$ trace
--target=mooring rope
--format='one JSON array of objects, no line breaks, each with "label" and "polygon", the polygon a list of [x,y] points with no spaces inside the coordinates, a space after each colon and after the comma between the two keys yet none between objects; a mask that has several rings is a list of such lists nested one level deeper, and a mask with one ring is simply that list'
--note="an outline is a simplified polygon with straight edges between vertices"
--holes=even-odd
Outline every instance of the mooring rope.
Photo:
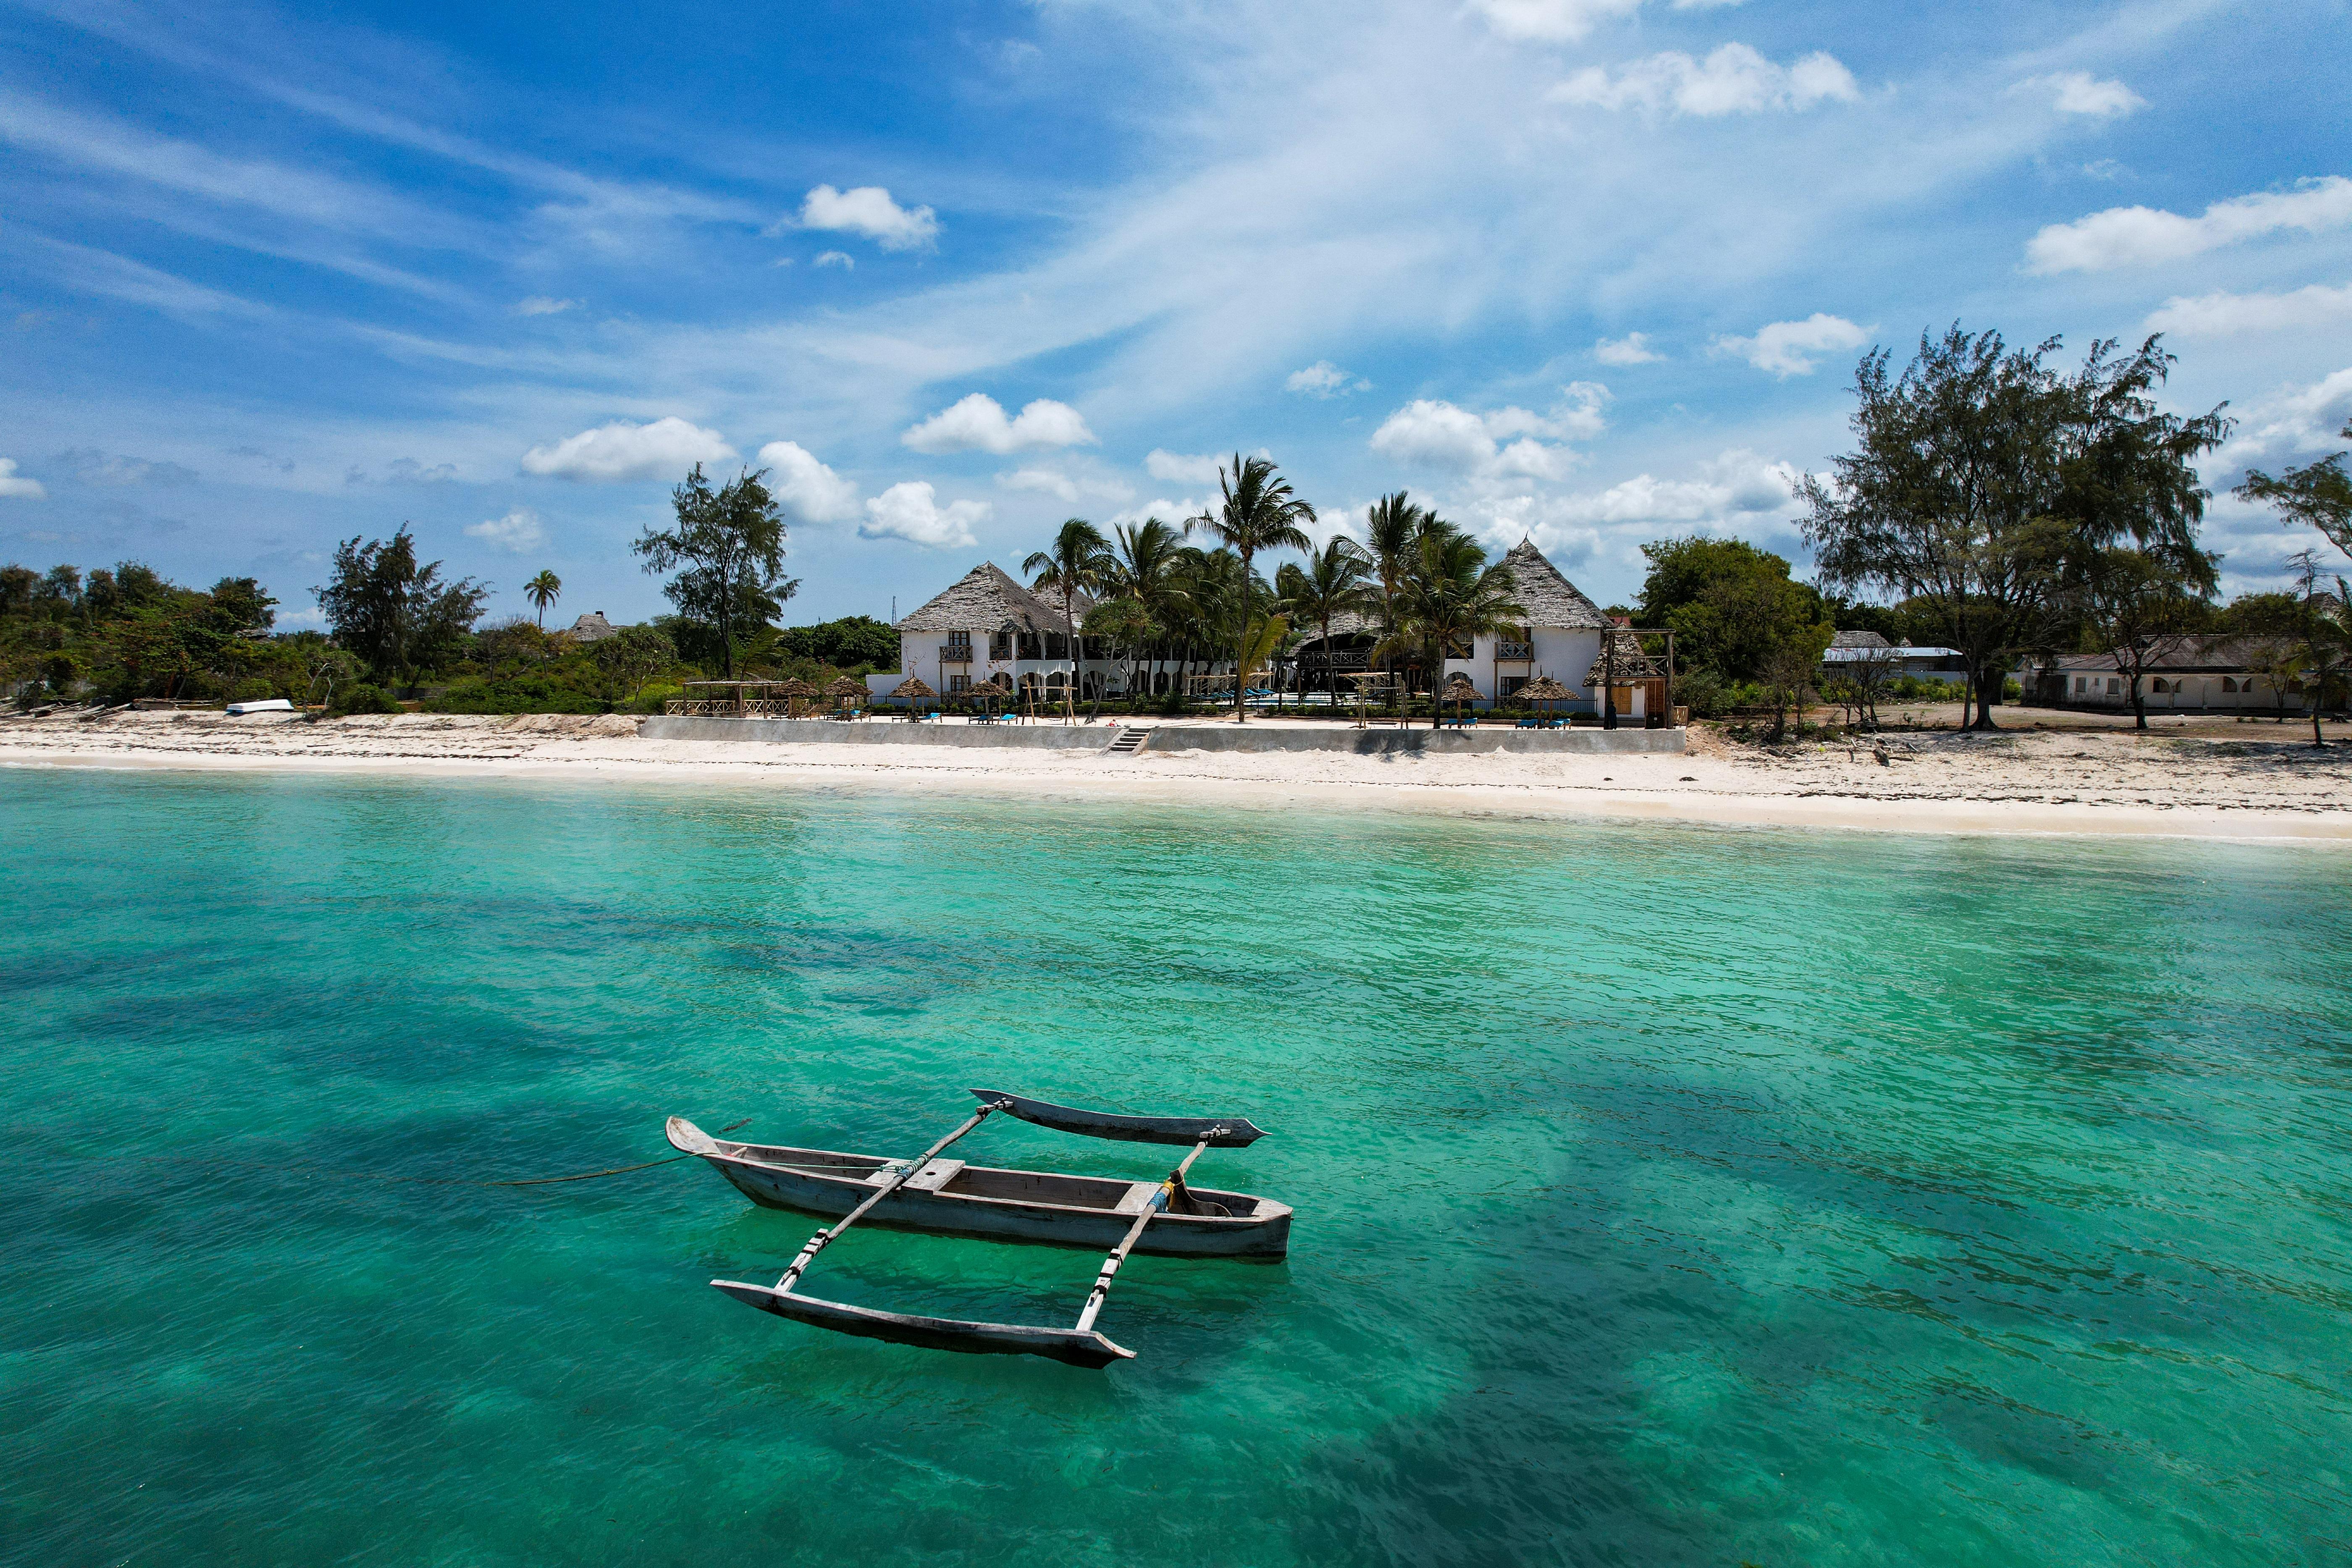
[{"label": "mooring rope", "polygon": [[[489,1188],[534,1186],[595,1179],[634,1172],[700,1156],[689,1153],[619,1167],[547,1177],[491,1181],[465,1178],[331,1170],[270,1161],[239,1160],[213,1156],[159,1154],[134,1155],[83,1154],[78,1151],[68,1151],[74,1157],[138,1163],[170,1161],[177,1164],[270,1170],[339,1179],[371,1180],[399,1184],[458,1185]],[[749,1124],[749,1117],[719,1130],[729,1133]]]}]

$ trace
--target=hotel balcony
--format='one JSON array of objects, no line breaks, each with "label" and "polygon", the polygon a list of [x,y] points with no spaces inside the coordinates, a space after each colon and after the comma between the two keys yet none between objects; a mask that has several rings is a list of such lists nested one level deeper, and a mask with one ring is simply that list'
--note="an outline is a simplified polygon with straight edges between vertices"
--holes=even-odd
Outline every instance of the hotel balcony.
[{"label": "hotel balcony", "polygon": [[968,664],[973,661],[972,644],[967,643],[949,643],[942,646],[940,652],[940,661],[943,664]]},{"label": "hotel balcony", "polygon": [[1532,642],[1518,642],[1500,641],[1496,643],[1495,659],[1501,662],[1532,662]]}]

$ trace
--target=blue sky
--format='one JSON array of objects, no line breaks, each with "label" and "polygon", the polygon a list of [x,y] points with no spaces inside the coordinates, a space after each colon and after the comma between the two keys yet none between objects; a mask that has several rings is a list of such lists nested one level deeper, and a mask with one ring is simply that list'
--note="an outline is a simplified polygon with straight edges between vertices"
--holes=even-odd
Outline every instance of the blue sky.
[{"label": "blue sky", "polygon": [[[1743,536],[1799,555],[1784,479],[1842,449],[1856,354],[1957,320],[2022,341],[2168,333],[2181,409],[2229,401],[2242,423],[2207,481],[2320,455],[2352,410],[2352,43],[2344,4],[1873,6],[1769,0],[1477,0],[1450,5],[841,4],[773,8],[326,5],[278,9],[0,4],[0,557],[39,566],[142,559],[184,580],[258,574],[299,625],[333,541],[412,524],[425,552],[496,584],[495,613],[543,566],[566,580],[562,610],[639,618],[662,603],[626,548],[688,463],[768,465],[790,514],[795,619],[908,609],[984,556],[1013,565],[1065,517],[1181,517],[1213,490],[1213,455],[1266,450],[1337,528],[1400,486],[1505,545],[1529,532],[1588,590],[1615,599],[1638,586],[1642,541],[1692,530]],[[2270,583],[2298,538],[2222,496],[2209,522],[2234,589]]]}]

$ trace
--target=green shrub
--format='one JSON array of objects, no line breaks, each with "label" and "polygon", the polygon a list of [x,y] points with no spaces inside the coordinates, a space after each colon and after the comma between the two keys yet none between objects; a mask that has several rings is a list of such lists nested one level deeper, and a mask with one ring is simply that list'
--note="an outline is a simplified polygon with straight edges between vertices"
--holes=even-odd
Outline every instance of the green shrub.
[{"label": "green shrub", "polygon": [[331,711],[339,715],[356,714],[396,714],[404,711],[397,700],[375,685],[362,683],[343,688],[337,692]]},{"label": "green shrub", "polygon": [[611,711],[613,705],[597,694],[582,689],[543,670],[533,670],[493,679],[471,675],[452,683],[425,705],[428,711],[455,714],[509,715],[533,713],[558,714],[600,714]]}]

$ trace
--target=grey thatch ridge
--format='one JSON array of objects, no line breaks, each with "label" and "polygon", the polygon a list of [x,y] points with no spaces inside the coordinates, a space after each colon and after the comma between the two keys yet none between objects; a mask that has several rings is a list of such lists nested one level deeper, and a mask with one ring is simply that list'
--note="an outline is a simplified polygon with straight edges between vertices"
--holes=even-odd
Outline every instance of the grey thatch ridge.
[{"label": "grey thatch ridge", "polygon": [[1891,645],[1884,635],[1874,631],[1850,629],[1836,632],[1830,646],[1834,650],[1855,649],[1888,650]]},{"label": "grey thatch ridge", "polygon": [[[987,633],[1008,630],[1039,632],[1064,630],[1064,616],[1057,594],[1052,601],[1031,591],[991,562],[984,562],[898,622],[894,629],[903,632],[966,632]],[[1096,601],[1081,592],[1072,597],[1073,615],[1080,623]]]},{"label": "grey thatch ridge", "polygon": [[1525,538],[1504,557],[1503,564],[1511,570],[1515,583],[1514,597],[1527,611],[1526,623],[1534,628],[1584,630],[1599,630],[1610,623],[1601,608],[1556,569],[1528,538]]}]

